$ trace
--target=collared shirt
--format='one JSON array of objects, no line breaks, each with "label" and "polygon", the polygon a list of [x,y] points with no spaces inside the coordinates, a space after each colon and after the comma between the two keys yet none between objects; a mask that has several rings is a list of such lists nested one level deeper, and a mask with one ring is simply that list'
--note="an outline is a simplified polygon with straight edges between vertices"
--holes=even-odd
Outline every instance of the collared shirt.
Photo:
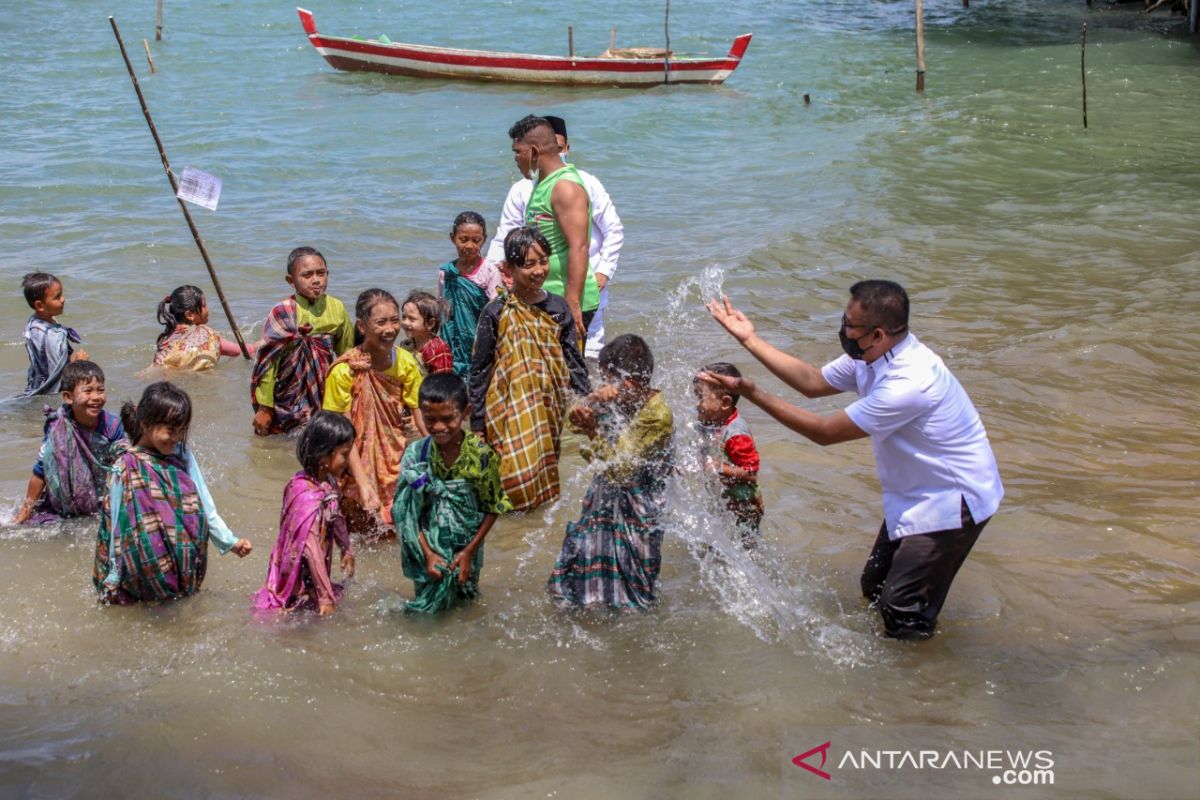
[{"label": "collared shirt", "polygon": [[979,415],[964,389],[938,356],[910,333],[889,351],[870,364],[844,355],[822,367],[822,374],[830,385],[842,391],[856,391],[861,398],[844,410],[853,422],[871,437],[883,493],[884,511],[889,538],[961,528],[961,505],[964,500],[975,521],[982,522],[994,514],[1004,493],[993,453]]},{"label": "collared shirt", "polygon": [[[611,280],[617,268],[619,253],[623,243],[623,225],[607,192],[598,179],[583,170],[577,170],[589,195],[592,212],[591,238],[589,244],[589,260],[594,273],[604,275]],[[525,224],[525,214],[533,189],[533,181],[523,178],[512,185],[504,203],[500,222],[487,252],[487,261],[498,264],[504,260],[503,241],[510,231]]]}]

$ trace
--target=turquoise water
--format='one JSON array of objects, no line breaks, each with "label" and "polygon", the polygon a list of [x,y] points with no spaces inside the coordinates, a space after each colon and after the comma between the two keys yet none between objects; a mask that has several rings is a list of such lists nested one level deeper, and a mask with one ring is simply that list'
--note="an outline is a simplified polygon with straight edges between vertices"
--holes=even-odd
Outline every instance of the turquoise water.
[{"label": "turquoise water", "polygon": [[[909,2],[675,3],[670,11],[673,50],[720,55],[739,32],[755,33],[744,62],[724,86],[618,90],[476,85],[333,72],[308,45],[292,6],[251,1],[166,6],[164,41],[150,44],[160,72],[150,76],[140,40],[153,37],[154,3],[31,2],[0,18],[10,66],[0,87],[0,229],[7,280],[0,384],[23,387],[21,273],[46,268],[66,283],[67,315],[109,377],[111,403],[139,394],[153,350],[157,301],[185,281],[211,288],[166,182],[106,21],[116,15],[175,171],[194,165],[225,180],[219,211],[193,210],[242,330],[252,340],[269,307],[285,294],[283,260],[294,245],[314,244],[330,258],[331,293],[349,302],[364,288],[432,288],[454,214],[477,209],[493,224],[514,172],[506,128],[531,110],[568,119],[575,162],[603,179],[626,224],[626,243],[612,294],[609,330],[649,336],[679,420],[688,419],[690,371],[707,359],[730,358],[764,376],[701,311],[700,300],[724,289],[772,341],[818,363],[838,353],[835,330],[849,284],[862,277],[895,277],[912,292],[916,333],[943,355],[981,409],[1009,494],[954,586],[937,638],[917,648],[884,641],[857,595],[857,577],[881,513],[869,444],[820,449],[749,411],[763,454],[767,517],[763,560],[694,558],[690,544],[723,541],[688,460],[676,494],[657,611],[617,620],[564,616],[547,607],[543,583],[588,479],[570,442],[563,502],[531,518],[506,520],[491,537],[481,604],[432,622],[410,622],[386,611],[411,592],[387,546],[364,550],[349,598],[333,619],[253,623],[245,599],[264,577],[284,481],[295,469],[290,442],[251,437],[245,363],[181,380],[198,406],[192,438],[225,518],[258,548],[247,560],[215,559],[200,597],[162,609],[96,609],[89,582],[94,525],[1,530],[0,783],[5,795],[554,797],[931,796],[1194,797],[1197,772],[1197,420],[1198,274],[1200,54],[1177,16],[1074,2],[928,3],[927,92],[916,96]],[[478,48],[565,53],[568,24],[579,52],[603,51],[616,24],[619,45],[660,44],[663,7],[639,2],[523,4],[482,1],[434,6],[332,3],[312,9],[322,32]],[[828,785],[789,760],[829,739],[832,759],[853,748],[1052,749],[1054,787],[993,787],[990,771],[835,771]],[[41,432],[39,402],[0,408],[0,498],[16,504]],[[1089,130],[1080,125],[1079,30],[1087,20]],[[831,412],[844,398],[807,404]]]}]

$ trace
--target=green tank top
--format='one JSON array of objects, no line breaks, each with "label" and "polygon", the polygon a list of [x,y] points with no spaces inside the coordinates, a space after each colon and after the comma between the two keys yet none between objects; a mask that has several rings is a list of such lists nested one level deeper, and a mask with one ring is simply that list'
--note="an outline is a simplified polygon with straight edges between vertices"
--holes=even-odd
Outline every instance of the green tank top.
[{"label": "green tank top", "polygon": [[[536,226],[547,239],[551,247],[549,274],[543,286],[544,290],[565,298],[567,268],[567,242],[555,216],[551,203],[551,196],[554,186],[561,180],[568,180],[577,184],[586,191],[586,187],[574,166],[568,164],[540,180],[534,187],[526,211],[526,225]],[[589,262],[586,281],[581,300],[581,312],[595,311],[599,304],[599,288]],[[590,241],[592,223],[590,197],[588,203],[588,227],[587,236]]]}]

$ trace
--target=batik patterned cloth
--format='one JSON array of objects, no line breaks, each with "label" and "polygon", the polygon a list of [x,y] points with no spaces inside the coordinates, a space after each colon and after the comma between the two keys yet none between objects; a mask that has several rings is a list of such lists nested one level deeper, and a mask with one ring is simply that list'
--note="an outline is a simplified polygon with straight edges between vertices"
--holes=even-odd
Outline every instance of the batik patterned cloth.
[{"label": "batik patterned cloth", "polygon": [[220,357],[221,336],[214,329],[206,325],[180,325],[159,344],[153,362],[154,366],[165,367],[190,371],[202,371],[214,368]]},{"label": "batik patterned cloth", "polygon": [[471,542],[487,514],[506,514],[512,507],[501,486],[497,456],[487,444],[471,433],[466,433],[458,456],[452,465],[444,465],[439,450],[429,436],[412,442],[405,451],[401,464],[401,474],[392,507],[393,517],[400,540],[403,574],[414,581],[416,598],[406,604],[406,611],[433,613],[446,609],[460,599],[472,598],[478,594],[479,574],[483,564],[483,545],[474,550],[470,577],[460,584],[457,569],[446,571],[440,580],[431,579],[426,569],[426,560],[418,537],[423,530],[428,546],[449,564],[453,557]]},{"label": "batik patterned cloth", "polygon": [[549,315],[509,294],[504,296],[499,320],[492,377],[486,393],[486,439],[500,455],[503,486],[516,511],[528,510],[557,498],[559,494],[558,464],[561,432],[566,408],[570,379],[559,336],[559,324]]},{"label": "batik patterned cloth", "polygon": [[102,601],[123,604],[137,602],[170,600],[194,594],[200,587],[206,572],[209,529],[196,484],[188,472],[188,462],[181,453],[164,456],[139,447],[124,449],[114,463],[109,492],[105,499],[97,541],[93,580]]},{"label": "batik patterned cloth", "polygon": [[81,338],[76,331],[57,322],[44,320],[33,314],[27,322],[23,335],[30,364],[27,373],[27,386],[21,397],[43,394],[52,394],[59,391],[62,372],[69,360],[73,351],[72,344],[80,344]]},{"label": "batik patterned cloth", "polygon": [[466,379],[469,373],[477,325],[480,314],[489,301],[488,293],[475,282],[460,274],[452,260],[441,267],[441,285],[442,295],[449,305],[450,311],[439,333],[449,345],[452,351],[454,372]]},{"label": "batik patterned cloth", "polygon": [[264,325],[262,344],[256,353],[256,361],[251,380],[251,401],[255,412],[259,407],[256,390],[271,365],[276,362],[274,397],[274,416],[271,433],[285,432],[306,423],[313,412],[321,408],[325,381],[334,353],[334,335],[315,333],[309,324],[297,325],[298,315],[296,298],[290,297],[272,308]]},{"label": "batik patterned cloth", "polygon": [[378,372],[368,367],[354,370],[350,415],[356,431],[355,447],[366,475],[374,479],[379,499],[383,503],[393,496],[400,471],[400,462],[407,443],[405,432],[406,414],[406,395],[412,397],[413,389],[400,380]]},{"label": "batik patterned cloth", "polygon": [[655,585],[660,568],[663,532],[658,522],[665,506],[666,480],[671,471],[674,423],[672,413],[659,392],[654,394],[627,423],[613,412],[601,418],[601,436],[583,451],[584,456],[603,465],[586,493],[580,520],[568,524],[565,539],[548,584],[550,595],[562,606],[603,605],[614,608],[649,608],[655,601]]},{"label": "batik patterned cloth", "polygon": [[253,606],[259,610],[266,610],[334,604],[342,597],[342,586],[331,581],[333,543],[337,544],[343,556],[354,554],[344,518],[341,514],[337,487],[329,482],[316,480],[301,470],[293,476],[285,487],[281,515],[279,536],[270,556],[268,576],[263,586],[254,596]]},{"label": "batik patterned cloth", "polygon": [[100,510],[109,469],[117,455],[117,446],[126,446],[124,430],[118,418],[103,410],[95,430],[89,431],[75,423],[70,406],[64,405],[57,410],[46,409],[47,418],[44,440],[33,472],[45,481],[45,490],[28,522],[32,524],[45,524],[62,518],[93,515]]}]

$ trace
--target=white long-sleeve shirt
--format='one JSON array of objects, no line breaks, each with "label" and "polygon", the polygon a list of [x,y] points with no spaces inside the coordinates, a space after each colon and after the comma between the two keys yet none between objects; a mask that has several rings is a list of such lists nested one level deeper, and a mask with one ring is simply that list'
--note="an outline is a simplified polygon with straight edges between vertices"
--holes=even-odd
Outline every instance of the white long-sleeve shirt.
[{"label": "white long-sleeve shirt", "polygon": [[[623,243],[623,226],[609,195],[599,180],[585,170],[578,170],[589,196],[592,214],[591,238],[589,245],[589,260],[594,273],[604,275],[610,281],[616,272],[619,253]],[[503,240],[511,230],[525,225],[525,214],[533,189],[533,181],[523,178],[512,185],[504,203],[500,221],[486,256],[487,260],[498,264],[504,260]]]}]

